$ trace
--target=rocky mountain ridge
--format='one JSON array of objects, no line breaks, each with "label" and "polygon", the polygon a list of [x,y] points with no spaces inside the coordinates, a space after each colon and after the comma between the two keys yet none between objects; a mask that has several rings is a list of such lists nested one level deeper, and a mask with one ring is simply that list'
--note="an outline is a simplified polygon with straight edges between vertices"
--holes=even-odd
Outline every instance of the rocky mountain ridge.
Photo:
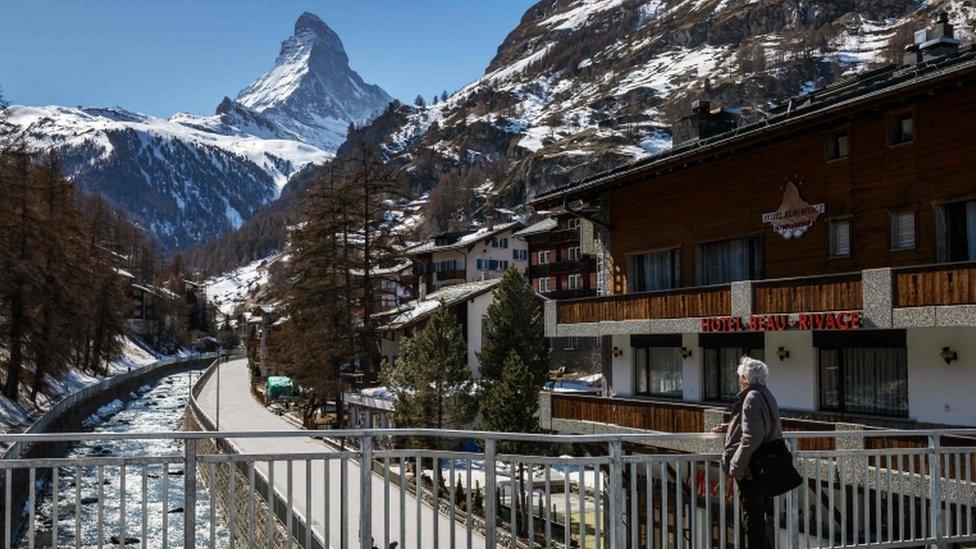
[{"label": "rocky mountain ridge", "polygon": [[[762,119],[771,106],[844,77],[901,59],[901,49],[912,41],[912,32],[928,25],[939,11],[947,11],[961,38],[971,39],[976,10],[968,0],[883,0],[878,2],[781,0],[542,0],[529,9],[489,63],[483,76],[441,102],[428,106],[396,105],[350,136],[379,143],[416,193],[430,191],[428,230],[447,230],[500,205],[515,206],[536,192],[660,152],[671,145],[670,125],[690,111],[692,101],[702,98],[733,109],[745,123]],[[490,200],[468,204],[472,189],[486,189]]]}]

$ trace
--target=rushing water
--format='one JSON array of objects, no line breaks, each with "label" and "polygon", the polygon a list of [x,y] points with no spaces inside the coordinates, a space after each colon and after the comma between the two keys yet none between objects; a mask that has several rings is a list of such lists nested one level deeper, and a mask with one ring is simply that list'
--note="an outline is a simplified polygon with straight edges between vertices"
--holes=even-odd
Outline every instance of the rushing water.
[{"label": "rushing water", "polygon": [[[125,537],[130,546],[142,546],[144,537],[146,547],[183,546],[183,473],[181,444],[171,439],[151,440],[89,441],[74,443],[66,457],[71,458],[138,456],[174,456],[170,464],[130,465],[125,467]],[[75,547],[79,527],[82,546],[116,545],[121,537],[121,488],[122,472],[118,466],[60,467],[57,494],[58,516],[57,547]],[[179,430],[188,399],[191,376],[196,381],[200,371],[167,376],[154,384],[141,387],[136,396],[124,405],[117,401],[103,407],[87,421],[88,431],[109,433],[124,432],[159,432]],[[38,484],[38,492],[47,494],[36,506],[36,547],[52,547],[53,516],[50,486]],[[198,480],[196,521],[197,544],[210,547],[210,505],[206,488]],[[217,518],[217,546],[225,546],[228,539]],[[76,510],[80,503],[80,520],[76,522]],[[27,547],[26,533],[20,545]],[[143,484],[147,495],[143,499]],[[76,483],[80,478],[80,491]]]}]

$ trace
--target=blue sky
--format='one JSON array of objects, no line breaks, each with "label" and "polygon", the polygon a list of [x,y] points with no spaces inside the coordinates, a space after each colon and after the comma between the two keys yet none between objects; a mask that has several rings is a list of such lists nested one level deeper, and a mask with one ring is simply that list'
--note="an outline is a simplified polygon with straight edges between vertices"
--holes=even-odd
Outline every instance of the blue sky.
[{"label": "blue sky", "polygon": [[435,92],[456,90],[480,75],[509,31],[514,28],[533,0],[239,0],[235,1],[169,0],[0,0],[0,85],[11,104],[118,106],[163,117],[181,111],[210,115],[223,96],[231,96],[272,67],[281,41],[292,33],[294,21],[303,10],[317,14],[340,35],[350,58],[350,65],[368,82],[378,83],[392,95],[409,102],[420,92],[429,100]]}]

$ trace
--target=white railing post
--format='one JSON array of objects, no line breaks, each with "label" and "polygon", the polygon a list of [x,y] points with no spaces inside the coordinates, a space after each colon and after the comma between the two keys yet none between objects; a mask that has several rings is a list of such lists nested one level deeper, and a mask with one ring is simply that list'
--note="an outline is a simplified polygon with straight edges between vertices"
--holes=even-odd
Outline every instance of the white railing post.
[{"label": "white railing post", "polygon": [[360,545],[361,549],[372,549],[371,505],[371,489],[373,452],[371,435],[364,435],[360,441],[360,495],[359,528]]},{"label": "white railing post", "polygon": [[[620,440],[609,441],[610,472],[609,487],[609,522],[611,546],[616,549],[623,549],[626,545],[626,529],[621,518],[625,508],[624,498],[622,444]],[[636,517],[628,517],[627,523],[634,521]],[[595,496],[601,497],[600,493]]]},{"label": "white railing post", "polygon": [[185,549],[195,549],[196,500],[197,446],[197,439],[187,438],[184,442],[184,519],[183,523]]},{"label": "white railing post", "polygon": [[940,435],[929,435],[929,492],[930,504],[929,511],[930,531],[937,547],[944,547],[945,543],[943,539],[943,509],[941,499],[941,479],[942,473],[941,468]]},{"label": "white railing post", "polygon": [[[794,549],[799,547],[799,538],[798,533],[799,519],[797,494],[797,490],[791,490],[786,495],[785,501],[786,511],[787,546]],[[787,439],[786,442],[788,449],[796,460],[796,451],[797,443],[796,439]],[[804,483],[800,488],[806,490],[808,486]],[[773,519],[778,522],[778,516]]]},{"label": "white railing post", "polygon": [[496,441],[493,439],[485,439],[485,458],[484,462],[485,474],[485,493],[484,504],[486,528],[485,536],[486,538],[486,547],[489,549],[494,549],[497,543],[496,538],[496,505],[497,497],[496,474]]}]

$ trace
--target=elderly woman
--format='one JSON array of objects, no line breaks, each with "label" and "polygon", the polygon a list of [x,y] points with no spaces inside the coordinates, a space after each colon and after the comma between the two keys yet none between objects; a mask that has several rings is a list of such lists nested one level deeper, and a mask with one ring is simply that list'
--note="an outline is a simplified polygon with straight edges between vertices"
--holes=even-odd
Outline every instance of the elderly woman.
[{"label": "elderly woman", "polygon": [[768,367],[763,362],[744,356],[740,361],[737,372],[741,389],[731,410],[732,418],[729,423],[718,427],[716,431],[726,433],[723,464],[728,474],[738,482],[747,546],[751,549],[764,549],[772,546],[766,527],[765,513],[772,499],[753,481],[750,471],[750,460],[761,444],[782,438],[782,429],[778,407],[775,399],[766,386]]}]

